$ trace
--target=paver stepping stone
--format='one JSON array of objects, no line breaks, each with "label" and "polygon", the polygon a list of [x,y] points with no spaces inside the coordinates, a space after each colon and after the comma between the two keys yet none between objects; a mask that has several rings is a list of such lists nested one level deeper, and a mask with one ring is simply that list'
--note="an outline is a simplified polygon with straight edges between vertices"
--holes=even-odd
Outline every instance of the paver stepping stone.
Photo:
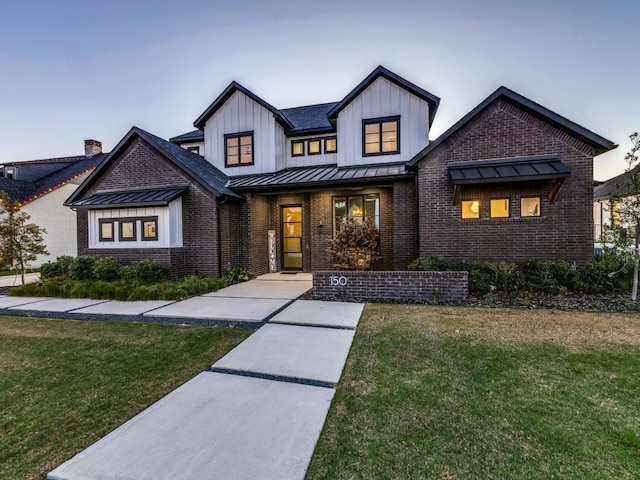
[{"label": "paver stepping stone", "polygon": [[365,304],[358,303],[344,302],[316,301],[317,300],[297,300],[287,308],[270,319],[270,323],[279,323],[346,328],[356,328]]},{"label": "paver stepping stone", "polygon": [[106,302],[107,300],[75,299],[65,299],[54,298],[50,299],[47,299],[40,302],[26,304],[8,308],[12,310],[49,311],[50,312],[70,312],[80,308]]},{"label": "paver stepping stone", "polygon": [[209,297],[228,297],[251,298],[279,298],[292,300],[297,298],[308,290],[312,288],[311,282],[264,280],[255,279],[249,282],[239,283],[205,295]]},{"label": "paver stepping stone", "polygon": [[20,297],[4,296],[0,296],[0,308],[8,308],[19,305],[24,305],[32,303],[40,302],[51,299],[48,297]]},{"label": "paver stepping stone", "polygon": [[164,301],[160,300],[154,301],[117,301],[113,300],[79,309],[74,311],[74,313],[99,314],[106,315],[139,315],[173,303],[173,301]]}]

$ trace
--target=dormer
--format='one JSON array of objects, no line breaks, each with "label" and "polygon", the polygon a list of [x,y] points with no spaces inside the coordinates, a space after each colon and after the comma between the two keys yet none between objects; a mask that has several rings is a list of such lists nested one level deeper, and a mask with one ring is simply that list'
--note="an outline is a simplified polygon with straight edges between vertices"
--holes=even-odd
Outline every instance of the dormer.
[{"label": "dormer", "polygon": [[284,130],[292,127],[289,121],[275,108],[236,82],[232,82],[194,123],[195,127],[203,131],[205,140],[203,156],[211,163],[226,174],[232,176],[272,172],[276,170],[276,157],[282,157],[284,150]]}]

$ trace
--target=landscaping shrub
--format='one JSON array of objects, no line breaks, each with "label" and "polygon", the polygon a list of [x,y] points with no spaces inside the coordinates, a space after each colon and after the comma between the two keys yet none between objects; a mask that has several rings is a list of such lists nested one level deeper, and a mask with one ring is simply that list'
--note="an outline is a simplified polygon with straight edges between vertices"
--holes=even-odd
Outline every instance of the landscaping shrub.
[{"label": "landscaping shrub", "polygon": [[429,257],[420,257],[409,264],[408,270],[413,271],[443,271],[448,270],[448,266],[447,262],[445,258],[441,256],[431,256]]},{"label": "landscaping shrub", "polygon": [[95,278],[100,281],[110,282],[121,279],[121,266],[117,259],[113,257],[102,257],[97,260],[93,268],[93,273]]},{"label": "landscaping shrub", "polygon": [[146,259],[135,263],[132,265],[136,274],[136,278],[145,283],[151,283],[160,282],[167,279],[165,278],[167,277],[165,268],[158,262],[154,260],[146,260]]},{"label": "landscaping shrub", "polygon": [[91,280],[95,279],[93,269],[96,263],[96,258],[88,256],[77,256],[73,261],[71,265],[70,272],[70,277],[74,280]]},{"label": "landscaping shrub", "polygon": [[334,262],[334,267],[339,269],[354,270],[370,270],[372,266],[379,257],[378,253],[378,231],[372,219],[366,218],[360,223],[356,222],[353,218],[349,218],[335,234],[335,237],[329,241],[329,247],[326,252]]},{"label": "landscaping shrub", "polygon": [[70,277],[71,266],[74,260],[74,257],[68,256],[58,256],[55,261],[47,262],[42,265],[40,269],[41,277],[42,279],[58,277]]},{"label": "landscaping shrub", "polygon": [[250,280],[256,276],[253,273],[242,267],[236,266],[225,271],[222,278],[228,285],[232,285]]}]

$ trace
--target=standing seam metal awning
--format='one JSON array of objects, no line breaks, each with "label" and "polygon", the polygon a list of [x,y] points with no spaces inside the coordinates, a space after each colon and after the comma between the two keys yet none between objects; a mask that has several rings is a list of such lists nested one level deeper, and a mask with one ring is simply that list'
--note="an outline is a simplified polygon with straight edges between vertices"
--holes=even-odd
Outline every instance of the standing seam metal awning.
[{"label": "standing seam metal awning", "polygon": [[167,187],[154,189],[134,190],[97,193],[89,197],[73,202],[70,206],[74,208],[86,208],[95,209],[114,208],[137,207],[166,206],[172,201],[184,194],[188,187],[185,185],[167,188]]}]

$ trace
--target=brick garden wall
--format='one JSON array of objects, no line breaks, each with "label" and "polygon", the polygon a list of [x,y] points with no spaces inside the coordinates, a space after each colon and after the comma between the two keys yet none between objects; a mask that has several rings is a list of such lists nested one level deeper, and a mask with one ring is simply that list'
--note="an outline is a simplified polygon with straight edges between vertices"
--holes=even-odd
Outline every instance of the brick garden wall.
[{"label": "brick garden wall", "polygon": [[[419,255],[424,256],[441,255],[451,262],[463,260],[523,262],[528,259],[564,260],[581,264],[591,261],[593,257],[593,222],[592,209],[593,153],[589,146],[503,100],[498,100],[432,151],[419,165],[418,181],[419,219]],[[463,186],[460,200],[480,200],[480,219],[462,219],[460,201],[453,205],[453,186],[446,166],[453,162],[548,154],[556,155],[573,171],[554,202],[548,201],[553,182],[518,183],[470,186]],[[520,218],[520,199],[527,196],[541,196],[541,217]],[[490,199],[509,197],[511,218],[490,218]]]},{"label": "brick garden wall", "polygon": [[382,301],[410,301],[431,302],[435,301],[458,302],[466,301],[468,297],[468,272],[447,271],[443,272],[391,271],[322,271],[313,273],[313,294],[317,297],[330,297],[359,300]]}]

